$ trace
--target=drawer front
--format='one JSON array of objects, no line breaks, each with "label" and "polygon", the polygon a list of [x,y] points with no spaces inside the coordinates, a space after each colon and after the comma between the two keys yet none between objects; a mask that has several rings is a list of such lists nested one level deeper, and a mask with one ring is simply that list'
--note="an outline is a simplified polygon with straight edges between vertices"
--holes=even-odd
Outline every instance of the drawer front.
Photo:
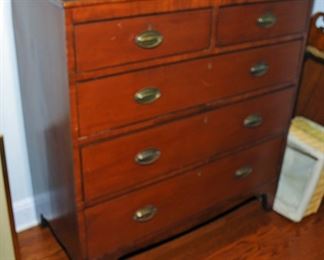
[{"label": "drawer front", "polygon": [[309,10],[309,1],[305,0],[296,0],[294,1],[280,1],[272,3],[263,3],[240,6],[224,7],[220,9],[217,28],[217,45],[223,45],[234,44],[243,42],[266,39],[275,37],[284,36],[290,34],[300,33],[304,31],[306,27],[306,23]]},{"label": "drawer front", "polygon": [[212,13],[210,9],[199,10],[133,18],[121,19],[85,24],[80,24],[75,26],[76,62],[78,71],[86,71],[141,61],[155,58],[183,53],[196,51],[209,48],[210,44],[212,17]]},{"label": "drawer front", "polygon": [[153,128],[138,133],[85,147],[81,150],[84,184],[85,200],[94,199],[102,195],[114,193],[143,183],[154,178],[161,177],[166,173],[206,159],[214,155],[268,136],[282,133],[287,128],[291,114],[295,88],[291,88],[277,93],[253,99],[206,113]]},{"label": "drawer front", "polygon": [[[142,71],[78,84],[77,93],[80,135],[85,136],[130,123],[134,123],[163,114],[206,103],[211,101],[256,89],[270,87],[282,83],[295,83],[298,72],[298,66],[301,54],[301,41],[288,43],[209,58],[190,62],[186,62]],[[266,64],[265,73],[261,75],[251,73],[251,70],[261,64]]]},{"label": "drawer front", "polygon": [[88,237],[88,251],[91,258],[100,256],[116,250],[124,254],[124,250],[132,250],[136,243],[149,243],[154,234],[167,229],[171,231],[173,227],[183,225],[186,219],[192,217],[209,208],[229,198],[249,195],[253,194],[253,189],[277,177],[283,145],[283,139],[276,139],[230,156],[192,171],[129,194],[86,210],[86,217]]}]

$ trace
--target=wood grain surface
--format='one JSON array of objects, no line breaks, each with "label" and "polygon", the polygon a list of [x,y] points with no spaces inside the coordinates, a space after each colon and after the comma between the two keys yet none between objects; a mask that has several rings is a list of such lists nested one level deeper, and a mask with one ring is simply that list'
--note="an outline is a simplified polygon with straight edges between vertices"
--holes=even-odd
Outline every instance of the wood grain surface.
[{"label": "wood grain surface", "polygon": [[[217,37],[216,27],[220,9],[237,4],[241,7],[251,6],[266,1],[250,0],[125,0],[39,1],[31,2],[15,0],[13,10],[16,35],[22,97],[31,167],[38,215],[43,214],[49,221],[51,228],[73,259],[88,259],[90,250],[91,256],[100,257],[104,255],[116,256],[134,249],[133,244],[121,244],[115,241],[105,245],[107,236],[112,239],[119,234],[101,234],[106,220],[98,216],[89,218],[93,209],[101,209],[113,220],[140,196],[146,196],[138,190],[154,184],[163,186],[164,182],[194,168],[193,162],[205,163],[210,162],[210,155],[226,152],[227,156],[270,138],[286,134],[295,94],[298,77],[295,65],[299,68],[304,39],[307,33],[300,25],[307,22],[302,11],[309,12],[312,1],[300,0],[272,1],[276,4],[288,4],[303,3],[305,10],[290,8],[289,16],[301,16],[297,19],[289,20],[284,32],[268,37],[263,37],[222,47],[216,45]],[[224,54],[232,55],[236,51],[257,51],[272,44],[274,49],[281,44],[289,47],[290,57],[286,58],[274,51],[269,54],[247,55],[245,62],[264,62],[262,57],[272,60],[269,75],[259,79],[260,84],[254,84],[249,78],[242,81],[242,73],[222,76],[234,78],[230,87],[222,80],[219,88],[229,89],[219,94],[229,97],[217,99],[218,92],[209,93],[192,105],[200,109],[194,110],[188,106],[192,99],[182,106],[163,111],[158,110],[146,116],[154,119],[147,123],[145,115],[121,117],[111,124],[106,121],[100,123],[107,115],[101,115],[97,129],[91,129],[91,123],[84,128],[83,136],[79,136],[78,87],[87,82],[101,80],[165,66],[172,66],[183,61],[195,61],[199,59],[220,58]],[[260,187],[242,191],[242,196],[236,196],[218,203],[217,207],[201,212],[177,226],[153,237],[144,243],[157,241],[198,224],[240,202],[249,196],[267,194],[271,204],[275,192],[276,184],[275,179]],[[132,46],[135,35],[146,29],[159,28],[165,34],[166,40],[160,47],[144,54]],[[155,143],[163,149],[161,159],[149,171],[133,167],[135,154]],[[254,129],[243,129],[242,124],[247,115],[261,112],[265,123]],[[104,205],[117,205],[110,195],[114,194],[116,201],[123,198],[122,193],[137,190],[139,195],[126,199],[127,205],[120,204],[112,211]],[[166,172],[171,173],[177,167],[180,173],[164,178]],[[143,121],[142,126],[132,128],[134,121]],[[108,130],[109,134],[102,130],[117,126],[120,131]],[[123,40],[116,44],[111,38],[117,36]],[[232,58],[232,63],[237,65],[241,58]],[[119,22],[125,25],[124,30],[118,30]],[[188,189],[194,192],[196,188],[193,182]],[[218,70],[206,77],[214,77],[222,69]],[[183,158],[177,163],[178,155],[183,151]],[[205,97],[209,95],[215,95],[209,101]],[[282,77],[285,71],[289,73],[289,77]],[[41,200],[43,194],[50,194],[45,199]],[[273,6],[267,0],[264,6]],[[239,88],[244,81],[247,87]],[[167,195],[168,188],[161,188]],[[178,36],[186,40],[179,42]],[[115,106],[117,115],[120,107]],[[123,223],[117,222],[118,226],[123,227]],[[160,112],[161,118],[154,118]],[[258,57],[258,61],[248,59]],[[275,176],[268,172],[265,176]],[[53,5],[54,1],[62,5]],[[227,24],[228,28],[233,28],[231,24]],[[251,184],[260,184],[258,180]],[[130,241],[126,234],[125,240]],[[96,97],[90,103],[96,102]]]},{"label": "wood grain surface", "polygon": [[[152,58],[136,62],[110,67],[102,67],[96,70],[79,71],[75,65],[74,71],[78,80],[87,80],[93,78],[105,76],[143,68],[149,68],[153,66],[164,64],[169,64],[178,61],[192,59],[209,55],[222,53],[274,43],[281,41],[288,41],[294,39],[300,39],[306,35],[306,29],[307,19],[288,19],[291,17],[301,16],[301,12],[309,14],[312,1],[298,0],[305,8],[301,10],[299,4],[294,4],[299,8],[292,8],[288,13],[288,17],[285,15],[279,19],[288,20],[288,27],[284,24],[278,27],[279,29],[270,28],[273,31],[282,30],[279,28],[285,28],[284,32],[267,37],[269,32],[268,28],[262,28],[256,32],[256,36],[261,35],[261,36],[246,42],[240,42],[225,46],[215,46],[219,36],[216,30],[218,20],[219,8],[236,3],[245,4],[252,2],[249,0],[212,0],[206,1],[192,0],[180,1],[174,0],[160,1],[156,0],[134,1],[106,1],[107,4],[89,5],[90,1],[71,1],[77,5],[82,5],[82,8],[67,9],[71,14],[73,22],[78,27],[99,27],[95,24],[114,24],[116,20],[124,21],[128,24],[132,25],[137,19],[149,22],[149,18],[153,15],[160,15],[164,13],[171,12],[169,15],[174,15],[181,14],[183,10],[198,10],[202,8],[212,8],[211,27],[211,48],[205,48],[191,52],[180,52],[167,56],[161,56],[157,59],[153,59],[155,53],[159,53],[158,49],[144,52],[144,57],[150,54]],[[95,45],[100,44],[99,50],[106,50],[103,55],[115,55],[111,48],[107,48],[101,39],[97,42],[90,36],[97,32],[88,30],[88,36],[84,35],[85,42],[91,42]],[[272,3],[266,3],[264,8],[259,8],[259,13],[254,12],[255,16],[251,16],[247,25],[255,27],[257,16],[263,14],[262,11],[268,10],[266,7],[272,8]],[[92,53],[94,57],[88,55],[89,63],[93,58],[97,57],[107,64],[109,61],[103,59],[94,52],[94,48],[89,44],[84,46],[85,53]],[[235,34],[243,31],[250,32],[241,25],[247,19],[238,19],[237,24],[233,25],[233,21],[224,27],[239,26]],[[126,46],[130,46],[131,40],[126,37],[126,41],[121,43]],[[74,32],[70,37],[76,47],[77,43]],[[128,34],[133,40],[137,32],[136,30]],[[182,30],[177,30],[177,36],[186,35]],[[101,30],[105,40],[107,35],[107,30]],[[182,40],[175,35],[172,31],[169,33],[176,37],[182,45]],[[202,24],[207,19],[202,19],[194,22]],[[298,2],[289,0],[284,5]],[[123,50],[122,55],[129,52],[128,48]],[[138,53],[138,49],[135,51],[130,54]],[[193,25],[190,31],[197,27]],[[108,40],[109,45],[114,43]],[[254,2],[255,3],[260,2],[264,2],[264,0]],[[182,23],[178,23],[180,29]],[[240,8],[246,5],[239,5]],[[114,31],[119,32],[115,27]],[[195,39],[194,44],[199,39]],[[128,57],[132,59],[133,55]],[[303,26],[299,26],[302,22]],[[112,37],[116,36],[116,32],[113,36]],[[187,35],[186,38],[191,37]]]},{"label": "wood grain surface", "polygon": [[[301,40],[287,43],[247,50],[188,62],[184,62],[121,75],[83,82],[77,84],[77,106],[79,118],[79,135],[83,137],[109,131],[114,128],[121,128],[131,124],[135,124],[149,119],[153,119],[164,114],[171,113],[212,103],[221,99],[260,89],[269,90],[278,85],[296,84],[301,53]],[[136,92],[149,87],[159,88],[161,98],[150,104],[139,104],[133,99]],[[250,69],[262,61],[268,65],[269,69],[265,75],[258,77],[251,75]]]},{"label": "wood grain surface", "polygon": [[[119,19],[94,23],[81,24],[75,26],[75,35],[77,70],[84,71],[130,63],[183,53],[192,52],[210,48],[212,17],[212,9],[199,10],[149,16],[139,17],[131,19]],[[136,44],[135,39],[141,33],[152,30],[158,32],[163,37],[163,41],[159,46],[149,49],[141,48]]]},{"label": "wood grain surface", "polygon": [[[298,98],[296,113],[298,115],[304,116],[324,126],[324,107],[323,103],[324,97],[324,59],[319,57],[315,57],[313,54],[307,53],[303,68],[301,85],[299,93]],[[317,28],[316,21],[324,17],[324,13],[319,13],[313,16],[311,22],[311,27],[308,42],[309,46],[318,50],[324,53],[324,32],[323,28]]]},{"label": "wood grain surface", "polygon": [[[265,260],[320,260],[324,259],[324,250],[323,246],[324,236],[324,207],[322,205],[318,213],[305,219],[301,223],[297,224],[291,222],[278,215],[274,212],[265,213],[257,201],[252,201],[242,207],[187,234],[168,242],[129,258],[136,260],[154,260],[177,259],[181,260],[194,259],[210,259],[217,260],[222,259],[235,260],[239,259],[250,260],[260,259]],[[41,260],[45,259],[58,260],[68,260],[67,256],[57,243],[49,230],[37,227],[23,232],[19,234],[19,241],[22,258],[22,260]]]},{"label": "wood grain surface", "polygon": [[[226,204],[230,205],[230,201],[237,198],[247,198],[255,193],[257,187],[278,178],[278,167],[281,160],[282,138],[278,138],[231,155],[167,180],[117,198],[86,210],[86,216],[88,231],[88,254],[92,258],[107,254],[106,258],[113,258],[111,253],[122,255],[144,245],[149,245],[152,241],[173,235],[183,227],[187,227],[187,223],[194,222],[199,223],[198,219],[208,219],[208,217],[200,218],[206,211],[213,212],[210,216],[215,216],[220,213],[218,209],[219,205]],[[136,211],[145,207],[152,204],[157,210],[156,214],[151,220],[142,222],[132,219]],[[245,176],[237,177],[237,171],[247,167],[251,168],[251,173]],[[107,237],[107,234],[114,234],[114,236]]]},{"label": "wood grain surface", "polygon": [[306,117],[324,126],[324,64],[324,60],[320,62],[310,58],[305,61],[303,69],[303,74],[301,83],[301,87],[299,92],[298,99],[296,114],[302,116]]},{"label": "wood grain surface", "polygon": [[36,227],[31,229],[24,231],[18,234],[18,238],[21,256],[21,260],[42,260],[46,259],[57,260],[67,260],[69,259],[67,255],[61,246],[60,246],[49,228]]},{"label": "wood grain surface", "polygon": [[[141,184],[146,181],[159,177],[167,173],[204,160],[223,152],[242,146],[247,145],[267,137],[285,133],[290,121],[292,110],[292,102],[296,88],[290,88],[279,92],[253,99],[203,114],[167,124],[141,132],[105,142],[98,143],[87,146],[81,150],[85,198],[88,201],[109,194],[130,188]],[[139,165],[134,162],[135,156],[140,152],[150,148],[159,149],[161,156],[157,161],[149,165]],[[247,116],[257,114],[263,117],[263,124],[258,127],[246,128],[243,123]],[[283,102],[288,105],[282,106]]]},{"label": "wood grain surface", "polygon": [[190,259],[211,259],[215,260],[224,259],[232,260],[236,259],[253,260],[318,260],[324,259],[324,249],[322,245],[324,240],[324,207],[322,206],[318,214],[305,219],[299,224],[293,223],[273,212],[266,213],[260,209],[258,203],[252,202],[229,215],[210,224],[205,226],[198,230],[180,238],[160,246],[150,251],[147,251],[133,258],[135,260]]},{"label": "wood grain surface", "polygon": [[[252,5],[226,7],[222,7],[219,12],[217,31],[217,45],[225,45],[270,38],[301,32],[305,30],[308,13],[308,8],[309,2],[306,0],[295,0],[297,1],[275,2],[263,3]],[[268,28],[265,28],[257,24],[257,20],[264,15],[272,13],[277,19],[274,25]]]}]

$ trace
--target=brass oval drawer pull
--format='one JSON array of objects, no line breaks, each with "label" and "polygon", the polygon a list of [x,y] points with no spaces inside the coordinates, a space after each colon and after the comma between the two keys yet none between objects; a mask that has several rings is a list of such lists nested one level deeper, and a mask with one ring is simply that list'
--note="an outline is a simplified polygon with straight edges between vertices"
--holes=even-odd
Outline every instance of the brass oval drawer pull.
[{"label": "brass oval drawer pull", "polygon": [[254,115],[250,115],[246,118],[245,118],[244,122],[244,126],[247,128],[254,128],[259,126],[262,125],[263,121],[263,120],[262,116],[261,116],[257,114],[252,114]]},{"label": "brass oval drawer pull", "polygon": [[160,98],[161,97],[161,93],[159,89],[157,88],[145,88],[135,93],[134,98],[137,103],[142,104],[149,104],[154,102]]},{"label": "brass oval drawer pull", "polygon": [[136,222],[146,222],[150,220],[155,216],[157,212],[157,208],[153,205],[149,205],[142,208],[140,209],[135,212],[133,218]]},{"label": "brass oval drawer pull", "polygon": [[162,43],[164,39],[163,35],[161,35],[161,33],[157,31],[152,30],[148,30],[148,31],[143,32],[136,36],[135,41],[135,42],[137,45],[138,46],[145,49],[150,49],[155,48],[162,44]]},{"label": "brass oval drawer pull", "polygon": [[264,75],[268,72],[269,68],[269,65],[265,62],[262,62],[258,63],[251,67],[250,72],[253,76],[258,77],[260,77]]},{"label": "brass oval drawer pull", "polygon": [[269,28],[275,25],[277,21],[277,18],[273,13],[269,12],[264,14],[257,19],[257,25],[263,28]]},{"label": "brass oval drawer pull", "polygon": [[148,149],[147,149],[138,153],[135,157],[135,162],[140,165],[148,165],[153,163],[158,160],[161,154],[161,153],[158,149],[154,148],[150,148]]},{"label": "brass oval drawer pull", "polygon": [[239,169],[235,172],[235,177],[238,178],[243,178],[248,176],[253,172],[253,168],[249,166],[244,166],[246,167],[243,167]]}]

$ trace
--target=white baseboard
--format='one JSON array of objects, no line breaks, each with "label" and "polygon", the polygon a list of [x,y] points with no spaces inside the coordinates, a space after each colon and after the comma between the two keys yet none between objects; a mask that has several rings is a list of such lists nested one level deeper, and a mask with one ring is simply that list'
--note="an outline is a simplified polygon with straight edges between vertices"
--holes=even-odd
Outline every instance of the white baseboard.
[{"label": "white baseboard", "polygon": [[13,208],[15,223],[16,231],[19,232],[30,228],[35,226],[39,224],[39,221],[36,215],[35,207],[35,203],[33,197],[29,197],[22,200],[13,203]]}]

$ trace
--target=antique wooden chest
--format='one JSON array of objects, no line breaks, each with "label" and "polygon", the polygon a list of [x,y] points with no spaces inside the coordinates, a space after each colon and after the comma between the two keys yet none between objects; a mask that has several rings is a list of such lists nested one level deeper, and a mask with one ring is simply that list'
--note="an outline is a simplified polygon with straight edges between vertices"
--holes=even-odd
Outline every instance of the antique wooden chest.
[{"label": "antique wooden chest", "polygon": [[182,232],[212,218],[251,197],[259,196],[265,206],[270,206],[276,189],[288,127],[293,113],[312,2],[308,0],[67,0],[16,1],[12,2],[24,115],[37,212],[47,222],[72,259],[114,259]]}]

